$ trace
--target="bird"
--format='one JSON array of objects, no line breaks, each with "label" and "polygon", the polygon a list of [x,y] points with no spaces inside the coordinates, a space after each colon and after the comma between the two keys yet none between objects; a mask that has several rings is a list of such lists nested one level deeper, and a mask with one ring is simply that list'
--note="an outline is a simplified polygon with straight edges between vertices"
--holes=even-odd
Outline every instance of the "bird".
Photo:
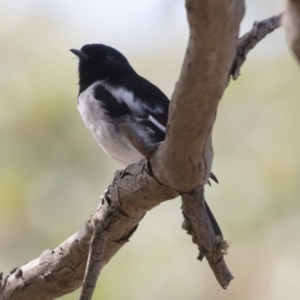
[{"label": "bird", "polygon": [[[77,104],[79,112],[85,124],[90,130],[94,137],[106,154],[118,162],[126,166],[133,163],[137,163],[152,153],[165,139],[170,100],[158,87],[137,73],[123,54],[114,48],[103,44],[86,44],[80,49],[71,49],[69,50],[79,58],[78,72],[79,78],[79,90]],[[212,223],[216,235],[222,235],[221,231],[206,202],[207,211]],[[217,179],[212,172],[209,177],[218,183]],[[134,141],[138,141],[137,145]]]}]

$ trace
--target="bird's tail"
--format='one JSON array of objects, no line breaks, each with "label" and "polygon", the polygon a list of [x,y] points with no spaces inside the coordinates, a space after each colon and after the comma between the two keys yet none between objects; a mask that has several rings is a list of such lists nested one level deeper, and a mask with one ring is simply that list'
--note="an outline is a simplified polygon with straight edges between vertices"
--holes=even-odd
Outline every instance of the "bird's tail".
[{"label": "bird's tail", "polygon": [[220,228],[215,218],[208,205],[206,201],[205,202],[205,208],[206,210],[212,225],[214,232],[216,236],[221,236],[222,238],[222,233]]}]

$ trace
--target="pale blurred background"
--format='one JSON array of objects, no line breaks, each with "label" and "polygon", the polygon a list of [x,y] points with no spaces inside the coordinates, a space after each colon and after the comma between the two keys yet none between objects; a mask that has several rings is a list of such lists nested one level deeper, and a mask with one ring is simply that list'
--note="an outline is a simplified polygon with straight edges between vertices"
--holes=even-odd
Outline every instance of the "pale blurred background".
[{"label": "pale blurred background", "polygon": [[[124,53],[138,72],[161,88],[167,95],[171,95],[178,77],[188,37],[188,29],[183,1],[159,0],[112,0],[108,1],[58,0],[0,0],[0,94],[0,270],[7,274],[11,269],[39,256],[44,249],[53,248],[80,228],[98,205],[99,197],[112,180],[114,172],[122,167],[106,157],[84,125],[76,109],[77,87],[77,61],[68,49],[78,48],[87,43],[100,42],[113,46]],[[104,269],[98,283],[95,299],[150,300],[154,299],[191,300],[203,299],[208,300],[264,300],[299,299],[300,289],[300,100],[300,69],[286,47],[283,32],[281,28],[262,41],[256,49],[250,53],[238,81],[231,83],[220,105],[214,132],[214,144],[215,156],[213,170],[221,184],[206,188],[206,197],[222,228],[225,238],[232,243],[226,260],[235,278],[226,292],[220,288],[206,262],[196,261],[197,250],[190,237],[181,228],[182,219],[179,198],[164,204],[149,212],[130,241]],[[242,26],[242,33],[250,28],[255,20],[260,20],[282,11],[284,1],[266,0],[248,0],[247,13]],[[76,293],[60,299],[76,299]]]}]

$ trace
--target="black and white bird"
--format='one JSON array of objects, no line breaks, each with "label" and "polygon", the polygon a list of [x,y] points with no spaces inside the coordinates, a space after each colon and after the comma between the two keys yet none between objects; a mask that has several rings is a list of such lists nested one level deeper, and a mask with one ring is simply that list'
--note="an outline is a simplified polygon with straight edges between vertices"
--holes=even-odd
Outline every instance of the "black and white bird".
[{"label": "black and white bird", "polygon": [[141,137],[145,144],[152,148],[156,145],[164,140],[168,116],[168,112],[169,100],[160,89],[136,73],[127,60],[120,52],[113,48],[102,44],[90,44],[83,46],[80,50],[70,49],[79,59],[79,86],[78,109],[86,126],[90,129],[98,143],[107,154],[117,161],[125,165],[139,162],[144,156],[135,148],[121,129],[120,124],[127,122],[134,131]]},{"label": "black and white bird", "polygon": [[[166,129],[168,117],[169,99],[160,89],[147,80],[136,73],[129,63],[125,56],[115,49],[103,44],[86,44],[79,50],[73,49],[69,50],[79,58],[79,86],[78,109],[85,124],[91,131],[97,141],[104,151],[111,157],[122,164],[127,166],[132,163],[137,163],[146,156],[133,145],[129,137],[128,128],[137,137],[144,142],[145,148],[155,150],[159,144],[165,139]],[[211,178],[216,181],[216,177],[211,173]],[[124,131],[124,123],[126,126],[127,132]]]}]

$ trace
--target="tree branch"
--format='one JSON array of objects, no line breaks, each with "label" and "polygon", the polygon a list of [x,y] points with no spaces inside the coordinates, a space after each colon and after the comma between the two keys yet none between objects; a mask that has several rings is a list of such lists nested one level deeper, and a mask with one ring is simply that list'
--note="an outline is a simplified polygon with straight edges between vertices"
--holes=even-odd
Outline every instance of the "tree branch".
[{"label": "tree branch", "polygon": [[236,55],[231,72],[232,77],[236,80],[240,74],[240,69],[243,63],[245,62],[247,54],[267,35],[272,32],[279,27],[281,23],[282,13],[279,14],[264,20],[254,23],[252,30],[242,36],[239,40]]},{"label": "tree branch", "polygon": [[[95,228],[95,221],[99,227],[100,236],[95,235],[100,251],[91,257],[92,260],[101,258],[96,266],[93,276],[97,277],[97,272],[102,269],[117,252],[129,239],[137,228],[140,221],[144,216],[147,211],[158,205],[162,202],[174,198],[178,196],[178,192],[159,184],[148,169],[146,161],[141,163],[128,166],[125,170],[117,172],[111,185],[108,190],[107,195],[102,201],[98,209],[79,232],[75,234],[53,250],[45,250],[40,257],[26,264],[15,271],[8,277],[0,281],[0,300],[51,300],[73,291],[80,287],[82,283],[87,261],[90,241]],[[103,245],[101,243],[105,241]]]},{"label": "tree branch", "polygon": [[211,144],[211,133],[217,109],[218,104],[228,83],[230,71],[235,56],[239,31],[239,25],[244,13],[244,0],[219,0],[215,1],[197,0],[186,0],[186,6],[188,19],[190,27],[190,37],[179,80],[176,85],[169,110],[169,118],[167,128],[167,135],[165,141],[150,159],[151,167],[156,178],[164,184],[182,192],[188,192],[199,186],[204,186],[211,172],[212,159],[213,155]]},{"label": "tree branch", "polygon": [[224,241],[222,236],[216,236],[214,232],[213,227],[205,207],[204,189],[200,187],[191,192],[182,194],[182,207],[184,219],[182,227],[184,229],[192,236],[192,241],[198,245],[199,253],[198,259],[202,261],[204,255],[208,261],[210,266],[214,273],[216,278],[221,286],[226,289],[233,278],[224,261],[223,254],[227,252],[228,244]]},{"label": "tree branch", "polygon": [[283,16],[283,21],[282,21],[286,36],[287,41],[291,49],[300,63],[300,0],[287,0],[286,3],[286,10]]},{"label": "tree branch", "polygon": [[103,266],[103,256],[108,239],[111,233],[118,222],[118,220],[122,220],[124,216],[113,206],[104,205],[110,202],[109,198],[103,199],[103,203],[94,215],[92,219],[94,224],[94,231],[90,243],[89,254],[82,288],[80,298],[80,300],[87,300],[91,299],[95,288],[98,277]]}]

